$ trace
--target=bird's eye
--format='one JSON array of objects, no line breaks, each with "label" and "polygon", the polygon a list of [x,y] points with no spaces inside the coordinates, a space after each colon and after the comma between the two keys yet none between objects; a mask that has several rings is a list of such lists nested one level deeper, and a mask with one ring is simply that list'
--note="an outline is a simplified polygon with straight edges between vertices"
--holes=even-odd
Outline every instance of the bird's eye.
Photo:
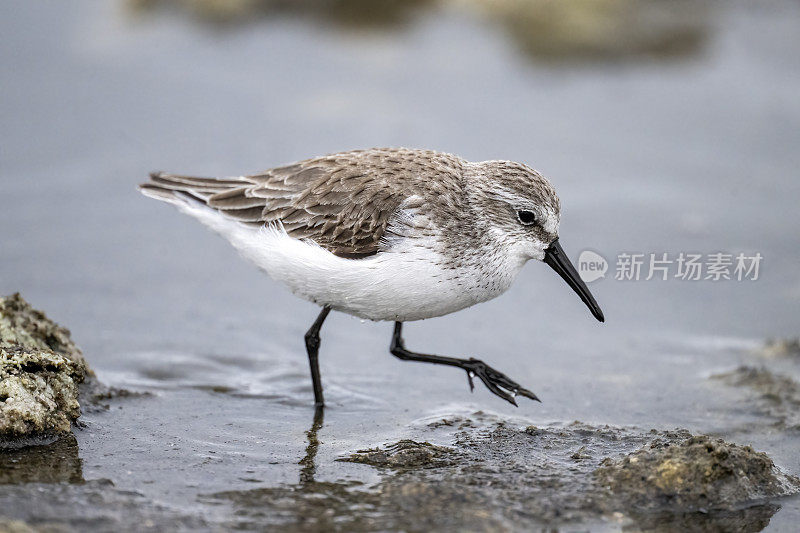
[{"label": "bird's eye", "polygon": [[537,220],[535,213],[525,210],[521,210],[517,212],[517,214],[519,220],[522,224],[527,226],[535,224]]}]

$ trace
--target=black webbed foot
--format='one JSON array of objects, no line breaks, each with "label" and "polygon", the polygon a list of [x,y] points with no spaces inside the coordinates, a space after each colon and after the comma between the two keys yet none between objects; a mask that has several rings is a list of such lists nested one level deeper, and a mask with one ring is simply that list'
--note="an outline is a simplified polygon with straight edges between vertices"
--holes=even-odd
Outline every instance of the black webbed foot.
[{"label": "black webbed foot", "polygon": [[474,391],[473,377],[478,377],[492,393],[517,406],[515,398],[518,394],[536,401],[541,401],[534,393],[524,388],[504,374],[494,369],[478,359],[471,358],[468,360],[464,361],[462,367],[467,373],[470,389]]},{"label": "black webbed foot", "polygon": [[467,372],[470,388],[474,390],[473,378],[477,375],[492,393],[517,406],[515,396],[520,395],[536,401],[541,401],[534,393],[524,388],[504,374],[496,370],[476,358],[464,359],[436,355],[424,354],[409,351],[405,348],[402,337],[402,322],[397,321],[395,325],[394,333],[390,347],[390,353],[402,360],[413,361],[459,367]]}]

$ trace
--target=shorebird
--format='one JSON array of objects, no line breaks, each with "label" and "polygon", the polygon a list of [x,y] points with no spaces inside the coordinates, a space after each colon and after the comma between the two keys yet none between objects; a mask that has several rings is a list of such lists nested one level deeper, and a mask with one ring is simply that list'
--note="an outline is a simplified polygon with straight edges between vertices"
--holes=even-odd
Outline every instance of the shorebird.
[{"label": "shorebird", "polygon": [[504,294],[526,262],[533,259],[547,263],[568,283],[599,321],[604,322],[603,313],[559,244],[560,201],[548,179],[524,164],[508,161],[470,162],[451,154],[426,150],[377,148],[331,154],[241,177],[207,178],[156,172],[139,189],[149,197],[169,202],[225,237],[246,257],[275,280],[283,282],[294,294],[323,307],[305,337],[316,406],[325,404],[318,360],[321,326],[332,309],[365,319],[395,322],[389,352],[402,360],[455,366],[467,372],[469,388],[474,391],[473,378],[478,377],[492,393],[515,405],[517,394],[538,401],[537,395],[481,361],[418,353],[406,350],[402,336],[402,323],[445,315]]}]

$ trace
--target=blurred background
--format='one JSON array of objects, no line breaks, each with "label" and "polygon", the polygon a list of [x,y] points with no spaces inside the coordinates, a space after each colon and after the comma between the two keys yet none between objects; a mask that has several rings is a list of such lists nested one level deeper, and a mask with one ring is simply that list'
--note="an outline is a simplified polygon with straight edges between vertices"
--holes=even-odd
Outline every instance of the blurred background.
[{"label": "blurred background", "polygon": [[[334,313],[323,328],[322,372],[329,402],[320,451],[326,457],[395,435],[418,417],[445,410],[486,408],[543,421],[583,421],[715,431],[767,449],[791,471],[800,472],[795,436],[738,433],[752,418],[740,395],[706,379],[715,371],[732,367],[769,339],[798,335],[800,310],[800,3],[795,1],[559,0],[173,0],[3,2],[0,8],[0,200],[0,293],[17,292],[67,327],[104,383],[156,392],[155,398],[133,401],[114,414],[96,414],[79,438],[85,478],[107,477],[167,502],[195,505],[196,485],[236,486],[242,463],[274,461],[254,475],[272,483],[294,477],[311,419],[311,391],[301,337],[318,312],[240,259],[229,245],[177,211],[141,196],[135,188],[152,169],[211,176],[244,174],[322,154],[372,146],[403,146],[450,151],[470,160],[507,159],[525,162],[551,178],[563,205],[561,242],[574,261],[582,249],[596,250],[612,263],[608,275],[590,286],[605,313],[607,324],[598,324],[568,287],[544,265],[529,263],[508,295],[454,315],[406,326],[407,346],[421,351],[480,357],[543,397],[543,405],[523,404],[518,412],[482,389],[469,396],[465,378],[450,369],[403,363],[387,354],[391,325],[366,323]],[[763,254],[758,281],[616,281],[613,262],[621,252]],[[185,462],[211,448],[231,461],[191,469]],[[147,456],[159,474],[120,471]],[[331,463],[319,471],[336,478],[344,467]],[[126,439],[141,433],[147,443],[131,448]],[[163,453],[167,439],[184,451]]]}]

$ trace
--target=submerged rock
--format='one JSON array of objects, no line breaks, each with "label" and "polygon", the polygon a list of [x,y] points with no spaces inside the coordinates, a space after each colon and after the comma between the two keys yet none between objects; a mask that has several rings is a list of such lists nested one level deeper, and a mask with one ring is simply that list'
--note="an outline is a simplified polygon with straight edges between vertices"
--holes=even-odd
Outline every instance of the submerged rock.
[{"label": "submerged rock", "polygon": [[721,381],[729,386],[749,389],[755,394],[755,408],[760,414],[765,415],[774,420],[774,426],[782,430],[800,430],[800,383],[789,377],[775,373],[764,367],[742,366],[732,371],[712,376],[712,378]]},{"label": "submerged rock", "polygon": [[21,439],[46,438],[68,433],[72,422],[80,416],[80,406],[78,402],[78,387],[88,375],[92,375],[80,351],[71,339],[69,331],[51,321],[41,312],[34,309],[18,294],[0,299],[0,446],[21,442]]},{"label": "submerged rock", "polygon": [[446,466],[454,463],[457,455],[454,449],[433,445],[427,442],[419,442],[405,439],[382,448],[377,448],[366,450],[360,450],[348,457],[339,459],[339,461],[361,463],[377,467],[384,467],[394,469],[414,469]]},{"label": "submerged rock", "polygon": [[512,531],[537,529],[579,523],[581,529],[631,528],[635,530],[760,531],[779,507],[762,500],[799,492],[800,480],[782,473],[764,453],[705,437],[696,437],[684,430],[661,431],[582,424],[519,427],[474,416],[469,426],[452,419],[426,425],[423,431],[432,438],[447,433],[448,447],[409,439],[352,454],[341,460],[366,464],[380,469],[381,480],[369,486],[348,480],[319,482],[303,476],[298,484],[204,495],[205,502],[233,504],[236,518],[224,526],[234,529],[257,529],[277,526],[296,531],[340,530],[355,531],[393,530]]},{"label": "submerged rock", "polygon": [[750,502],[787,495],[800,489],[800,480],[782,473],[766,454],[754,451],[751,447],[732,444],[705,436],[693,436],[677,443],[672,443],[658,439],[621,459],[606,458],[594,474],[598,483],[609,491],[613,506],[639,512],[667,509],[671,510],[680,509],[687,512],[721,509],[729,510]]}]

